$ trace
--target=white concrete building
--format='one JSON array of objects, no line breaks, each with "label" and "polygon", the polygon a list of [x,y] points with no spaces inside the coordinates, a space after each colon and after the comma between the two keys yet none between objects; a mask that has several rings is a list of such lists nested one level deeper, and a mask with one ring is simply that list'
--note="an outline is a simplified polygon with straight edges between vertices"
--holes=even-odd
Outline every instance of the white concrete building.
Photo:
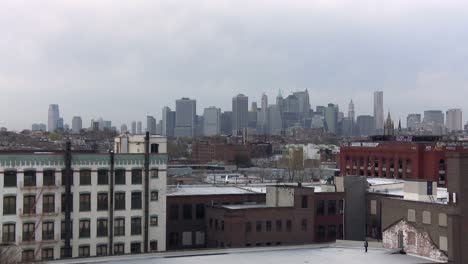
[{"label": "white concrete building", "polygon": [[446,115],[446,126],[449,132],[455,131],[459,131],[463,130],[462,117],[462,110],[458,108],[459,109],[451,109],[447,110]]},{"label": "white concrete building", "polygon": [[[24,261],[59,259],[69,257],[82,257],[139,253],[165,250],[165,245],[167,142],[165,137],[152,136],[146,141],[144,135],[134,136],[125,134],[116,138],[116,153],[87,153],[70,151],[34,153],[0,153],[0,174],[3,178],[0,182],[1,195],[0,204],[0,223],[2,227],[2,242],[16,245],[20,250]],[[70,207],[67,206],[67,197],[71,198]],[[147,143],[149,152],[145,153]],[[66,249],[70,244],[70,252]]]}]

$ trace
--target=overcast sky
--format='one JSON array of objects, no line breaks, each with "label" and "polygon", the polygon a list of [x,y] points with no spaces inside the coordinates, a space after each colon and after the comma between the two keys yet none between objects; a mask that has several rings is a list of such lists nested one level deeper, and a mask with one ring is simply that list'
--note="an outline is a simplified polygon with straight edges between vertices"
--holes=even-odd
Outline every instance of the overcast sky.
[{"label": "overcast sky", "polygon": [[233,0],[193,1],[185,0],[117,1],[113,0],[37,1],[3,0],[0,5],[0,125],[13,129],[30,128],[31,122],[46,123],[48,104],[57,103],[66,123],[71,123],[72,116],[81,115],[87,127],[91,118],[103,117],[118,125],[136,120],[144,121],[147,114],[161,118],[161,109],[166,105],[174,108],[176,99],[184,96],[197,99],[197,114],[202,114],[204,107],[214,105],[226,110],[231,109],[231,98],[238,93],[249,95],[249,101],[260,101],[261,93],[266,92],[272,103],[280,88],[284,94],[308,88],[312,106],[336,103],[346,112],[349,99],[354,99],[357,114],[372,114],[373,90],[384,90],[385,111],[390,110],[394,117],[405,119],[407,114],[432,109],[464,108],[468,101],[468,1],[355,1],[310,0],[306,1],[282,0],[249,1]]}]

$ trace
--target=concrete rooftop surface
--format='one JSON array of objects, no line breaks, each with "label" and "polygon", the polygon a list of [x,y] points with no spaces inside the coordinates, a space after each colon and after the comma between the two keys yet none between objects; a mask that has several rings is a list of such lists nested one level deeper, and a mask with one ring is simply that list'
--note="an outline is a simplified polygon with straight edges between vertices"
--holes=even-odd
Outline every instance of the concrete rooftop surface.
[{"label": "concrete rooftop surface", "polygon": [[313,264],[357,264],[368,263],[391,264],[412,264],[437,263],[426,259],[408,255],[394,254],[387,250],[382,249],[370,248],[367,254],[364,252],[364,248],[352,247],[338,247],[326,245],[307,245],[305,246],[293,246],[261,248],[228,249],[222,250],[205,250],[173,252],[168,252],[157,254],[125,256],[106,257],[100,258],[77,259],[65,261],[60,261],[60,263],[116,263],[147,264],[153,263],[164,264],[245,264],[255,263],[268,264],[308,263]]}]

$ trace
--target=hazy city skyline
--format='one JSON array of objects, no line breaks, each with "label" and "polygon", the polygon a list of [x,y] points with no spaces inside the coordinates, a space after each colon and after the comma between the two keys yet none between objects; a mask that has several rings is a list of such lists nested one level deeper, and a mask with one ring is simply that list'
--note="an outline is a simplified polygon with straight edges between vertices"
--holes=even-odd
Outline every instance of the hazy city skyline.
[{"label": "hazy city skyline", "polygon": [[384,113],[390,110],[394,119],[405,123],[407,114],[434,109],[445,111],[454,108],[464,109],[465,99],[468,95],[468,72],[465,28],[468,24],[468,3],[425,1],[397,1],[370,4],[364,1],[318,1],[314,2],[290,1],[271,1],[267,3],[240,1],[209,1],[195,2],[149,1],[103,2],[85,1],[65,3],[51,1],[29,2],[6,1],[0,11],[0,28],[3,33],[0,51],[4,63],[0,64],[0,90],[4,103],[0,104],[0,125],[15,130],[30,128],[32,123],[47,123],[48,104],[58,104],[65,123],[71,124],[72,116],[82,116],[84,127],[88,127],[92,118],[102,117],[119,127],[124,123],[129,127],[132,120],[144,121],[148,114],[160,120],[163,107],[168,106],[175,110],[175,100],[185,97],[197,99],[197,114],[202,115],[203,109],[212,105],[230,111],[233,97],[241,92],[260,105],[263,91],[273,101],[281,88],[284,95],[308,88],[311,108],[331,102],[340,106],[340,111],[346,111],[350,99],[355,103],[355,116],[373,114],[373,91],[384,91]]}]

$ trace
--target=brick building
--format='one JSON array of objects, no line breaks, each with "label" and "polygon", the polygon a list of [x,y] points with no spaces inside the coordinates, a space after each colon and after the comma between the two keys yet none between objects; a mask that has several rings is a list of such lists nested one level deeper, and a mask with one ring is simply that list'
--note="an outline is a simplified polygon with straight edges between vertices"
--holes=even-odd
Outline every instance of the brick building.
[{"label": "brick building", "polygon": [[266,204],[220,205],[208,206],[206,211],[207,243],[208,247],[236,247],[267,246],[293,244],[307,244],[317,242],[333,241],[342,237],[343,230],[342,219],[342,203],[343,193],[315,193],[314,188],[293,186],[267,186]]},{"label": "brick building", "polygon": [[437,182],[439,186],[447,186],[448,180],[446,176],[447,166],[447,155],[450,153],[468,153],[468,143],[440,141],[440,137],[430,136],[398,136],[394,137],[382,136],[374,136],[370,142],[359,142],[345,143],[341,146],[340,153],[340,172],[342,176],[351,175],[404,179],[424,179]]}]

